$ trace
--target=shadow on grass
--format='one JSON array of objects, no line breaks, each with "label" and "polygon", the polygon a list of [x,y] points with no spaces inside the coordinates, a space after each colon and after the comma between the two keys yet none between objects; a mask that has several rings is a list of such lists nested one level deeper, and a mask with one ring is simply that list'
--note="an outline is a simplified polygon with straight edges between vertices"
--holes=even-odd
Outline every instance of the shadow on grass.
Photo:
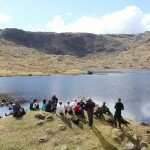
[{"label": "shadow on grass", "polygon": [[72,128],[72,125],[69,117],[68,119],[64,114],[60,114],[60,117],[58,114],[58,116],[63,122],[69,126],[69,128],[73,129]]},{"label": "shadow on grass", "polygon": [[[121,130],[122,134],[127,137],[130,141],[136,145],[137,145],[138,148],[140,149],[141,148],[140,145],[140,141],[141,141],[139,137],[137,135],[137,139],[136,140],[133,136],[126,132],[122,129]],[[140,148],[139,148],[139,147],[140,147]]]},{"label": "shadow on grass", "polygon": [[87,121],[85,116],[77,116],[80,120],[82,122],[85,124],[86,124],[90,123]]},{"label": "shadow on grass", "polygon": [[118,148],[113,145],[106,140],[102,135],[100,131],[99,131],[94,125],[92,129],[94,133],[99,140],[102,146],[105,150],[118,150]]}]

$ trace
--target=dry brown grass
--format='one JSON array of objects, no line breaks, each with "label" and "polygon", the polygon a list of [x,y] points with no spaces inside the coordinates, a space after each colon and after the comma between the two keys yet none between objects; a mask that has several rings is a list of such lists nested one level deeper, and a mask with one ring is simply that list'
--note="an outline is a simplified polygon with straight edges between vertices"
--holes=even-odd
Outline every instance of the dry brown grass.
[{"label": "dry brown grass", "polygon": [[[144,141],[148,141],[148,135],[146,132],[150,127],[143,127],[137,123],[133,122],[127,127],[123,126],[124,130],[126,134],[122,134],[121,130],[112,127],[105,122],[105,120],[94,120],[94,127],[92,128],[88,127],[85,123],[82,122],[82,128],[75,125],[70,122],[70,116],[67,116],[67,119],[65,120],[51,114],[54,117],[54,121],[46,122],[42,125],[38,126],[37,123],[41,121],[33,116],[40,111],[34,112],[29,112],[21,119],[17,120],[11,116],[1,119],[0,124],[0,148],[3,150],[23,150],[21,149],[28,150],[39,150],[37,149],[44,150],[48,149],[51,150],[60,150],[61,146],[66,145],[69,150],[79,150],[77,149],[84,150],[107,150],[105,149],[114,150],[122,150],[124,146],[130,139],[135,133]],[[39,143],[38,139],[42,137],[47,137],[47,142]],[[59,128],[60,124],[66,127],[66,129],[62,131]],[[53,132],[50,134],[46,134],[47,129],[49,129]],[[50,114],[45,112],[39,112],[47,116]]]},{"label": "dry brown grass", "polygon": [[107,67],[112,68],[146,68],[150,68],[150,49],[147,47],[139,47],[138,49],[118,52],[120,51],[110,52],[102,52],[98,54],[93,54],[85,56],[87,57],[78,58],[73,56],[67,55],[52,55],[42,52],[40,52],[36,50],[31,48],[27,48],[22,46],[18,46],[12,43],[11,44],[3,45],[5,44],[0,44],[0,74],[1,76],[26,75],[30,74],[35,75],[60,74],[82,74],[86,69],[91,68],[103,68]]}]

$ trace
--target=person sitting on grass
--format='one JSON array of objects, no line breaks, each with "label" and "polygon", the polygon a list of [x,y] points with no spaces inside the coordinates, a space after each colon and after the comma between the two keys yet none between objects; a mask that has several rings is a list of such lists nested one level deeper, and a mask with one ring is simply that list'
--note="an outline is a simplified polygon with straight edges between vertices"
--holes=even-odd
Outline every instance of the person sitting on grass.
[{"label": "person sitting on grass", "polygon": [[65,115],[65,108],[61,101],[57,104],[56,113],[56,115]]},{"label": "person sitting on grass", "polygon": [[94,115],[98,118],[104,117],[103,116],[103,115],[101,107],[100,108],[98,104],[96,104],[94,108],[94,110],[93,115]]},{"label": "person sitting on grass", "polygon": [[44,111],[46,111],[46,106],[47,100],[45,99],[43,100],[42,109]]},{"label": "person sitting on grass", "polygon": [[109,109],[106,105],[106,102],[103,102],[103,104],[101,108],[102,109],[102,113],[105,114],[112,115],[112,114]]},{"label": "person sitting on grass", "polygon": [[73,108],[75,114],[77,115],[81,115],[83,118],[84,114],[84,110],[80,107],[80,102],[76,103],[78,104]]},{"label": "person sitting on grass", "polygon": [[54,108],[55,106],[55,111],[57,106],[58,100],[58,99],[55,95],[52,97],[52,101]]},{"label": "person sitting on grass", "polygon": [[31,101],[30,108],[30,110],[37,111],[35,110],[39,110],[39,105],[37,99],[34,99],[32,103]]},{"label": "person sitting on grass", "polygon": [[53,101],[52,103],[52,100],[49,100],[46,105],[46,110],[44,111],[50,112],[54,112],[56,110],[56,106],[55,108]]},{"label": "person sitting on grass", "polygon": [[64,105],[65,109],[65,114],[67,114],[67,113],[71,115],[73,114],[72,108],[72,104],[71,106],[70,102],[68,102]]},{"label": "person sitting on grass", "polygon": [[21,116],[25,115],[26,112],[25,111],[23,108],[22,109],[18,100],[15,100],[13,106],[13,116],[16,117],[23,117]]}]

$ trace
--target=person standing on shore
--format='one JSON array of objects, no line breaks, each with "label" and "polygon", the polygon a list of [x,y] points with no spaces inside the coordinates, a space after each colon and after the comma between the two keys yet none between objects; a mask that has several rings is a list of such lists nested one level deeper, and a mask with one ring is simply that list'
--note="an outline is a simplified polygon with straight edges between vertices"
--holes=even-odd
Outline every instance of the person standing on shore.
[{"label": "person standing on shore", "polygon": [[121,111],[124,110],[124,106],[123,103],[122,103],[120,98],[119,97],[118,102],[116,102],[115,106],[116,112],[115,110],[114,121],[117,128],[117,120],[119,124],[120,129],[121,127]]},{"label": "person standing on shore", "polygon": [[87,98],[86,104],[85,105],[85,109],[87,112],[89,122],[89,126],[92,127],[93,123],[93,115],[95,104],[92,100],[91,98]]}]

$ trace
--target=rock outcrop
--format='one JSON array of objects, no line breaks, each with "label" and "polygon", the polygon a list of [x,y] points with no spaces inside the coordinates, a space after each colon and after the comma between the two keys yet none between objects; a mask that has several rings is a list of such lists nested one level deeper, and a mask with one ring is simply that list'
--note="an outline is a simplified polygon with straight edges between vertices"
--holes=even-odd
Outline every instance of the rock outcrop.
[{"label": "rock outcrop", "polygon": [[[18,45],[23,45],[23,46],[37,49],[37,50],[46,52],[50,54],[63,55],[72,55],[80,57],[85,56],[88,54],[96,54],[102,51],[110,52],[117,51],[125,51],[129,49],[137,47],[144,46],[150,47],[150,33],[146,32],[142,34],[134,35],[136,34],[122,34],[112,35],[114,34],[99,35],[87,33],[59,33],[61,34],[50,32],[33,32],[25,31],[17,29],[3,29],[5,30],[0,30],[0,38],[4,39],[5,40],[13,42]],[[3,42],[4,45],[8,42]]]}]

